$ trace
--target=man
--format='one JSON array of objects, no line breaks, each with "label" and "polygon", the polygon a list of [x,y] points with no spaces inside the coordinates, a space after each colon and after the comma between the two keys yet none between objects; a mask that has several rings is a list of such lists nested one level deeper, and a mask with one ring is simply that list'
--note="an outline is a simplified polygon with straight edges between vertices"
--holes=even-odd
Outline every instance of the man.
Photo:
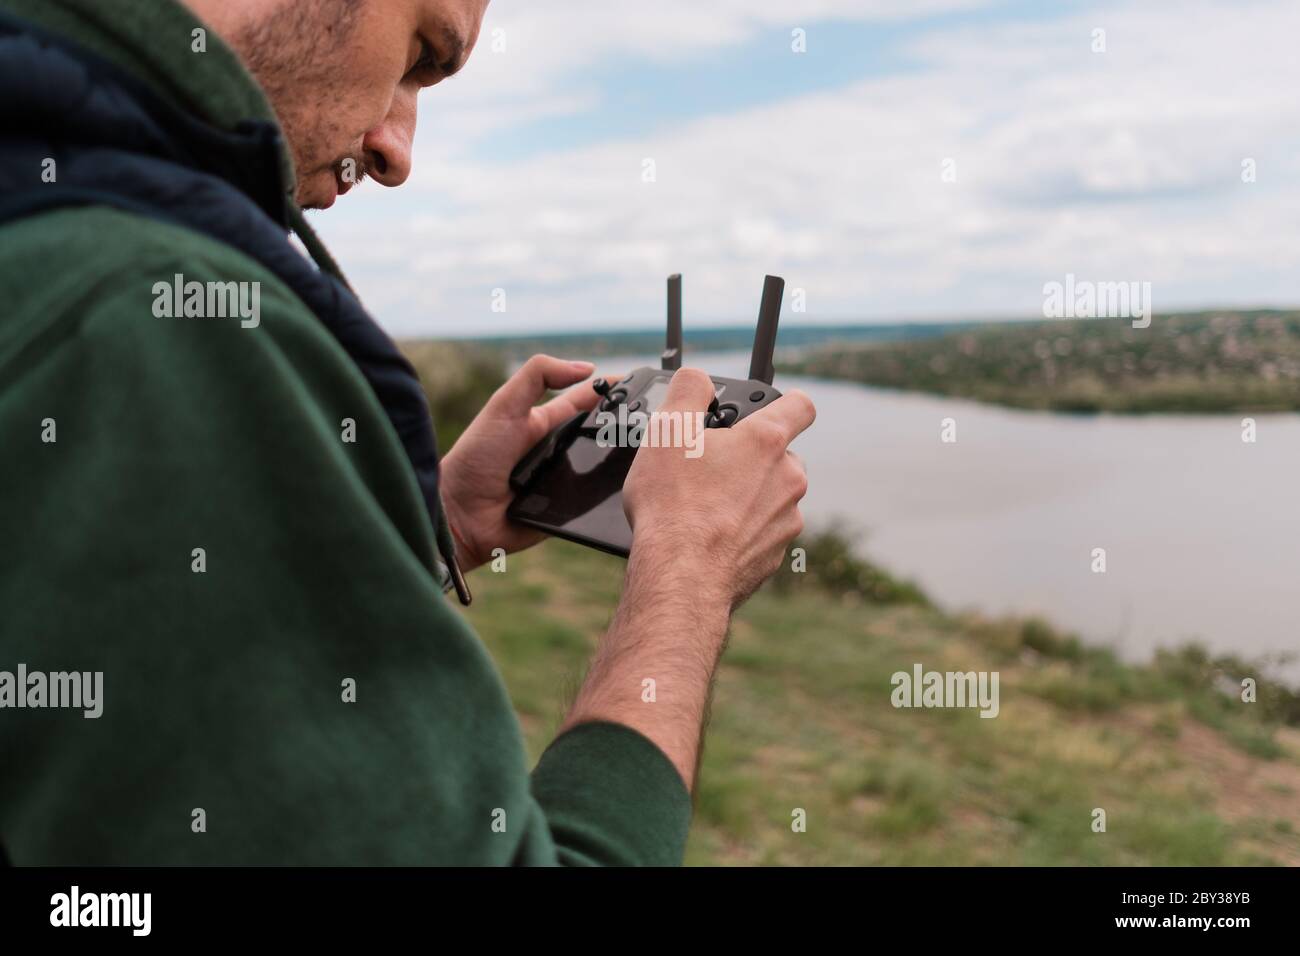
[{"label": "man", "polygon": [[[549,429],[595,401],[587,364],[537,355],[507,381],[439,464],[418,383],[348,290],[300,210],[327,207],[361,178],[396,187],[409,175],[418,92],[459,71],[476,43],[484,0],[0,0],[4,149],[0,151],[0,429],[4,449],[0,506],[0,670],[53,674],[103,675],[92,711],[59,708],[44,680],[0,692],[0,839],[13,864],[126,863],[669,864],[682,858],[708,691],[733,610],[776,568],[799,527],[805,476],[786,445],[814,419],[810,401],[795,391],[731,429],[712,432],[702,457],[669,448],[642,448],[625,488],[635,540],[622,599],[558,736],[529,775],[518,725],[490,657],[442,592],[441,579],[539,538],[505,520],[510,468]],[[674,376],[665,408],[703,411],[713,395],[705,373],[686,369]],[[641,702],[644,678],[657,680],[657,702]],[[287,243],[295,230],[319,269]],[[547,390],[577,386],[539,406]]]}]

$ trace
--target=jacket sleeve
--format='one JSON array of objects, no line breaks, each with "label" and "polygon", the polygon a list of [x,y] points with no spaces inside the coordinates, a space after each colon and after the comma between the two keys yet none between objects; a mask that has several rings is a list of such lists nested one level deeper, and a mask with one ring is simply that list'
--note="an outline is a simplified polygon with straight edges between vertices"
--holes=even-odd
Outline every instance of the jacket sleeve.
[{"label": "jacket sleeve", "polygon": [[640,733],[622,725],[599,722],[578,725],[556,739],[544,753],[532,775],[532,790],[544,813],[556,845],[558,862],[568,865],[630,864],[668,866],[681,864],[691,813],[691,801],[680,775],[664,753]]},{"label": "jacket sleeve", "polygon": [[[640,734],[612,724],[581,725],[552,744],[530,779],[519,726],[492,660],[465,620],[438,590],[430,524],[399,441],[359,372],[301,303],[254,262],[190,233],[109,211],[78,211],[5,230],[13,241],[0,264],[0,292],[12,306],[0,331],[0,604],[0,666],[102,674],[102,715],[93,719],[69,709],[6,710],[0,723],[0,838],[14,864],[637,864],[681,861],[690,800],[667,758]],[[152,314],[153,286],[180,273],[189,281],[261,281],[261,323],[247,329],[231,318],[162,318]]]}]

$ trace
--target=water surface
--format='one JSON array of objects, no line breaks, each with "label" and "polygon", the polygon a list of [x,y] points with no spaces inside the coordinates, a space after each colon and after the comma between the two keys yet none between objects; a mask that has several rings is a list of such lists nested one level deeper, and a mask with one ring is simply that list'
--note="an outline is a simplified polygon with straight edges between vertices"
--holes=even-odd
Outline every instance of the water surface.
[{"label": "water surface", "polygon": [[[1300,415],[1259,415],[1255,444],[1242,442],[1241,416],[1078,416],[1020,411],[925,395],[893,392],[845,383],[780,377],[777,387],[800,386],[816,401],[819,420],[793,447],[808,465],[811,489],[803,507],[810,524],[836,520],[862,530],[865,554],[895,574],[913,579],[944,607],[1038,615],[1093,642],[1111,645],[1131,660],[1146,658],[1158,647],[1198,638],[1212,649],[1256,657],[1300,649]],[[749,356],[714,352],[694,357],[714,374],[743,377]],[[600,372],[624,371],[653,362],[647,355],[601,360]],[[955,420],[957,442],[941,442],[942,421]],[[1105,548],[1107,571],[1093,573],[1093,549]],[[1279,669],[1290,679],[1300,678],[1300,662]]]}]

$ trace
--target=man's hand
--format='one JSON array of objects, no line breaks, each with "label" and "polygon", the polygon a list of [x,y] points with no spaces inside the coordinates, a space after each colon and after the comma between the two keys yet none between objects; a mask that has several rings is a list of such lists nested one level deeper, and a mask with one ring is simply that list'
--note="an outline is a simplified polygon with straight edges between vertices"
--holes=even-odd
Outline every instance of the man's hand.
[{"label": "man's hand", "polygon": [[[633,529],[633,541],[622,600],[562,729],[588,721],[604,720],[632,727],[658,745],[675,765],[689,789],[693,785],[711,681],[724,645],[731,612],[780,566],[787,546],[803,529],[798,503],[807,490],[806,471],[787,445],[815,419],[815,409],[806,394],[795,389],[729,428],[707,430],[699,457],[687,458],[684,448],[640,446],[624,486],[624,505]],[[715,394],[711,379],[699,369],[683,369],[674,375],[660,412],[704,412]]]},{"label": "man's hand", "polygon": [[[624,486],[624,506],[633,530],[633,549],[668,564],[660,572],[697,581],[696,589],[725,604],[728,612],[742,603],[780,567],[785,548],[804,528],[797,505],[807,491],[807,475],[800,460],[786,449],[793,439],[815,420],[815,407],[802,391],[794,390],[730,427],[705,430],[698,457],[687,457],[681,448],[645,446],[639,449]],[[715,393],[710,377],[700,370],[687,368],[675,374],[661,410],[690,416],[707,408]]]},{"label": "man's hand", "polygon": [[465,572],[486,562],[497,547],[511,554],[537,543],[545,537],[542,532],[509,522],[504,514],[513,497],[508,475],[528,451],[554,429],[578,413],[593,408],[599,396],[589,386],[577,387],[539,406],[535,405],[549,389],[563,388],[584,380],[595,368],[590,362],[564,360],[541,354],[534,355],[498,389],[441,462],[442,499],[457,546],[458,558]]}]

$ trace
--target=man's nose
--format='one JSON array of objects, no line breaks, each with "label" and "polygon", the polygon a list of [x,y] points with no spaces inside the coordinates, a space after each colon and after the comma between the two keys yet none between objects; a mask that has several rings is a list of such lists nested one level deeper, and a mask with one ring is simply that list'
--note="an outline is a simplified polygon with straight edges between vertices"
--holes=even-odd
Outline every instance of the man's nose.
[{"label": "man's nose", "polygon": [[362,144],[368,163],[370,176],[385,186],[396,187],[405,182],[411,172],[411,153],[415,127],[416,112],[414,96],[405,96],[399,93],[383,122],[366,133]]}]

